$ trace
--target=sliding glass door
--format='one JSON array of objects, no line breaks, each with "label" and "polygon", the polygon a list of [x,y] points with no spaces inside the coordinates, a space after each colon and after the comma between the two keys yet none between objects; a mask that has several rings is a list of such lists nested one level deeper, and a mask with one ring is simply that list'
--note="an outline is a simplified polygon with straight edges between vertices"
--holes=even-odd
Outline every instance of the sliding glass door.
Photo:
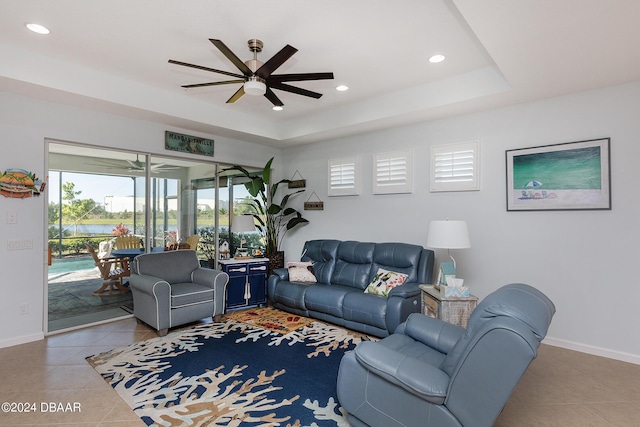
[{"label": "sliding glass door", "polygon": [[[132,236],[143,251],[160,250],[171,243],[184,242],[196,233],[199,220],[217,229],[216,219],[203,205],[215,208],[215,179],[216,165],[206,161],[194,161],[112,150],[49,140],[48,219],[48,242],[52,257],[48,273],[48,331],[65,329],[129,314],[133,308],[130,292],[119,294],[95,294],[96,290],[102,287],[103,280],[87,245],[93,248],[100,259],[107,259],[117,247],[118,236]],[[206,203],[199,199],[192,183],[204,179],[212,182]]]}]

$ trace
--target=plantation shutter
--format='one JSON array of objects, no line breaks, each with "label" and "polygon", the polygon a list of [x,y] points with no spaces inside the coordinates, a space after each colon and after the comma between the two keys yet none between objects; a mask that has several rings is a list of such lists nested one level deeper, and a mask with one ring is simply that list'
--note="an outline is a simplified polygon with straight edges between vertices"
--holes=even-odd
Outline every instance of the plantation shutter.
[{"label": "plantation shutter", "polygon": [[329,181],[328,196],[355,195],[359,194],[358,169],[358,157],[348,157],[350,158],[345,158],[329,160]]},{"label": "plantation shutter", "polygon": [[479,141],[466,142],[446,145],[434,146],[431,147],[431,170],[430,189],[432,192],[443,191],[470,191],[479,190]]},{"label": "plantation shutter", "polygon": [[379,153],[374,156],[374,171],[373,194],[379,194],[402,193],[410,193],[412,190],[411,167],[411,150],[403,150],[403,151],[384,153]]}]

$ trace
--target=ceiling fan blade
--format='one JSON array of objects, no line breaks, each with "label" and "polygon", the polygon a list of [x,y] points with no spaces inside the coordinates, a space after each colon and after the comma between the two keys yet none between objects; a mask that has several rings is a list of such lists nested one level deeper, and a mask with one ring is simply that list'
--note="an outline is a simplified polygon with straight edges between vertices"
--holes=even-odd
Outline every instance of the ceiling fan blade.
[{"label": "ceiling fan blade", "polygon": [[310,73],[290,74],[286,74],[272,75],[268,78],[268,82],[281,82],[296,81],[317,80],[334,79],[334,76],[332,72],[326,72],[324,73]]},{"label": "ceiling fan blade", "polygon": [[217,82],[202,83],[198,84],[183,85],[180,87],[184,88],[188,88],[203,87],[208,86],[223,85],[227,84],[244,83],[244,80],[238,80],[233,80]]},{"label": "ceiling fan blade", "polygon": [[257,70],[255,74],[263,79],[267,79],[271,74],[274,71],[290,58],[294,54],[299,50],[289,45],[287,45],[283,48],[266,62]]},{"label": "ceiling fan blade", "polygon": [[245,76],[249,76],[253,74],[251,70],[248,66],[233,53],[221,40],[215,39],[209,39],[211,43],[215,46],[242,72]]},{"label": "ceiling fan blade", "polygon": [[285,105],[282,102],[276,95],[268,86],[264,95],[274,106],[279,106],[281,107]]},{"label": "ceiling fan blade", "polygon": [[235,103],[238,99],[244,95],[244,85],[243,85],[225,102],[228,103]]},{"label": "ceiling fan blade", "polygon": [[164,163],[160,163],[158,164],[152,164],[151,166],[151,170],[154,171],[166,171],[175,170],[181,168],[178,166],[171,166]]},{"label": "ceiling fan blade", "polygon": [[183,62],[174,60],[169,60],[168,63],[184,66],[202,70],[221,74],[227,75],[232,77],[241,78],[243,79],[244,77],[245,76],[225,71],[210,68],[193,64]]},{"label": "ceiling fan blade", "polygon": [[270,88],[276,89],[285,91],[296,94],[311,97],[317,99],[322,98],[322,94],[304,89],[296,87],[282,83],[271,83]]},{"label": "ceiling fan blade", "polygon": [[104,167],[102,168],[109,169],[122,169],[126,170],[130,167],[123,164],[116,163],[112,163],[107,161],[101,161],[101,163],[85,163],[86,165]]}]

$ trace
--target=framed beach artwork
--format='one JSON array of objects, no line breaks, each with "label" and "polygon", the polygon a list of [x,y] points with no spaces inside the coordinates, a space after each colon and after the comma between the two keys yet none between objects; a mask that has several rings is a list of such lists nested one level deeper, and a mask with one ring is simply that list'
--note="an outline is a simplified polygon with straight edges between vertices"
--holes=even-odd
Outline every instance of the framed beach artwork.
[{"label": "framed beach artwork", "polygon": [[511,150],[506,150],[507,190],[507,211],[556,210],[604,210],[611,209],[610,168],[610,138],[598,139]]}]

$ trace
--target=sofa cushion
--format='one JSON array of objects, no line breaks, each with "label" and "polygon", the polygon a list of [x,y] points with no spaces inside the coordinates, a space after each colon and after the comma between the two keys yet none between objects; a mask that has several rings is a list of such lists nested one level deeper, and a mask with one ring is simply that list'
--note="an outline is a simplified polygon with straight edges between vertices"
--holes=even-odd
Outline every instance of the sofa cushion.
[{"label": "sofa cushion", "polygon": [[214,295],[214,291],[212,288],[192,283],[175,283],[171,285],[171,308],[176,308],[200,303],[213,301]]},{"label": "sofa cushion", "polygon": [[408,276],[407,274],[395,272],[379,268],[374,277],[364,292],[376,295],[387,297],[391,289],[401,285],[405,282]]},{"label": "sofa cushion", "polygon": [[335,266],[335,259],[340,241],[336,240],[312,240],[305,243],[300,261],[309,261],[313,263],[314,273],[318,282],[329,284],[331,282],[331,278],[333,274]]},{"label": "sofa cushion", "polygon": [[371,294],[366,294],[358,291],[354,291],[345,295],[342,306],[343,319],[378,327],[385,330],[387,329],[386,321],[387,299],[379,296]]},{"label": "sofa cushion", "polygon": [[171,284],[177,283],[192,282],[192,272],[200,267],[196,252],[192,250],[181,250],[179,251],[173,251],[143,254],[136,257],[132,263],[136,266],[134,271],[138,274],[159,277]]},{"label": "sofa cushion", "polygon": [[341,318],[343,317],[343,310],[342,310],[344,298],[348,293],[353,292],[353,288],[338,285],[312,284],[304,295],[306,309],[313,311],[330,314],[333,316]]},{"label": "sofa cushion", "polygon": [[402,243],[377,243],[373,255],[371,274],[368,280],[372,280],[379,267],[391,271],[407,274],[407,282],[413,283],[420,282],[418,276],[418,270],[423,249],[421,246]]},{"label": "sofa cushion", "polygon": [[345,241],[340,244],[337,254],[335,270],[331,279],[331,284],[354,287],[361,290],[365,289],[371,280],[370,273],[374,251],[376,244],[365,242]]},{"label": "sofa cushion", "polygon": [[275,302],[282,304],[285,306],[301,310],[306,310],[305,303],[305,293],[310,289],[311,285],[310,283],[295,283],[288,281],[280,281],[276,289],[274,294],[269,294],[269,298]]}]

